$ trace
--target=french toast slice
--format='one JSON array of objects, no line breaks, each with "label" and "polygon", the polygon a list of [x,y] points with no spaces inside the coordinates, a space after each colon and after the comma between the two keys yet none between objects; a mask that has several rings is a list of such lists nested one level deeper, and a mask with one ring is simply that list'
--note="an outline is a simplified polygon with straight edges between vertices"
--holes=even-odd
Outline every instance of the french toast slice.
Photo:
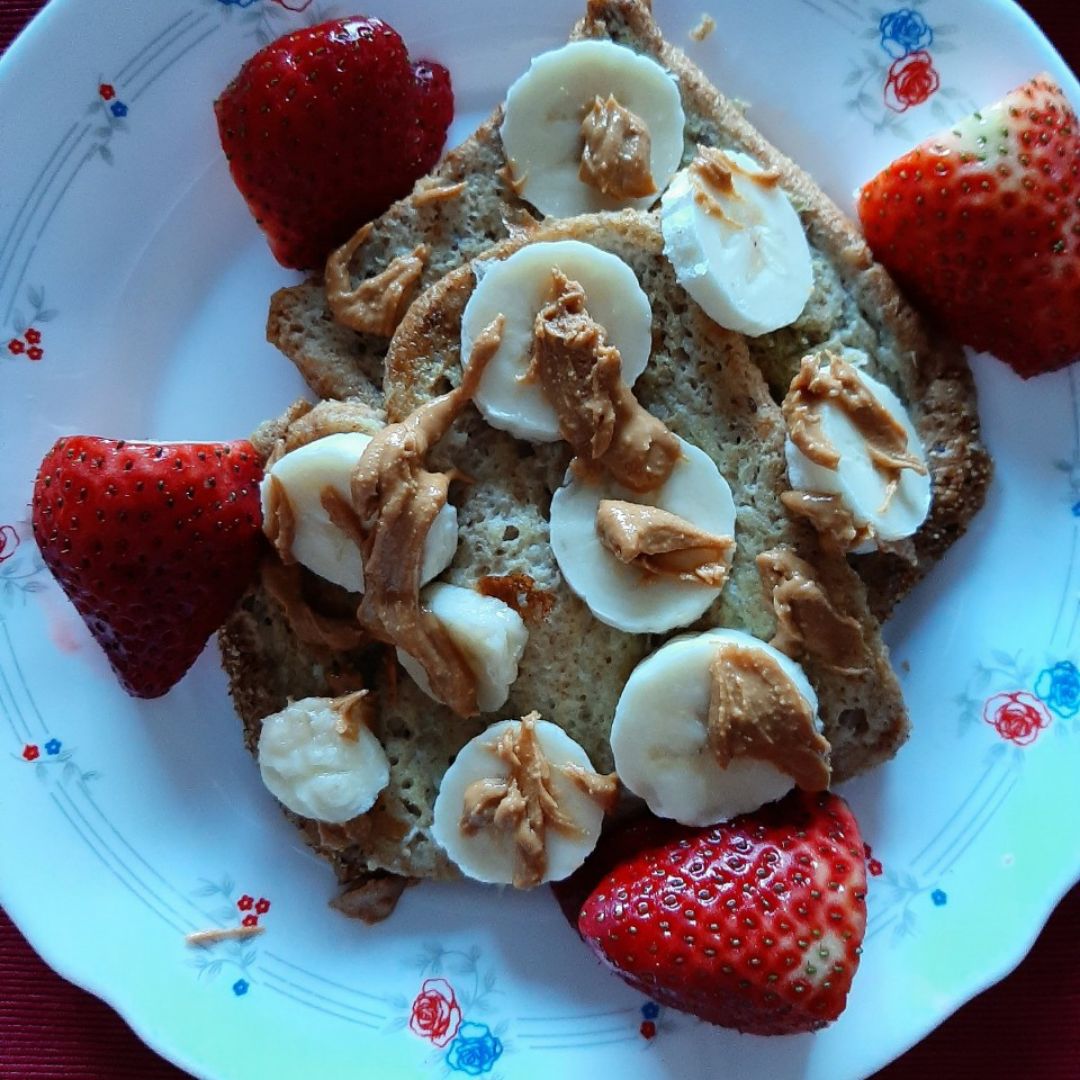
[{"label": "french toast slice", "polygon": [[[537,710],[580,742],[599,771],[612,768],[608,737],[616,703],[633,667],[669,635],[630,635],[599,622],[563,581],[548,542],[550,495],[562,483],[571,455],[566,443],[532,444],[491,428],[470,405],[432,458],[442,467],[453,466],[470,479],[451,490],[459,514],[460,542],[454,562],[442,578],[458,586],[488,588],[494,580],[527,597],[522,610],[530,636],[509,700],[498,713],[464,720],[426,697],[375,649],[340,652],[306,645],[296,637],[286,616],[261,585],[252,589],[220,634],[223,660],[249,745],[254,750],[262,718],[300,696],[332,694],[361,681],[378,695],[376,731],[391,761],[390,785],[371,812],[341,827],[297,820],[314,846],[334,863],[340,879],[358,895],[395,888],[388,874],[413,878],[453,878],[458,872],[431,837],[432,808],[444,770],[465,742],[495,720]],[[808,655],[802,662],[816,691],[837,782],[891,758],[907,734],[907,712],[863,584],[844,558],[823,551],[812,528],[786,515],[779,497],[784,488],[784,421],[743,338],[718,328],[677,284],[655,216],[627,211],[551,222],[498,244],[482,257],[503,258],[532,241],[576,239],[618,255],[632,268],[653,306],[653,350],[648,366],[633,388],[643,405],[712,458],[731,485],[737,509],[735,560],[721,595],[693,629],[734,626],[768,641],[777,629],[771,598],[764,590],[754,558],[763,551],[787,546],[808,562],[837,611],[858,621],[865,658],[860,672],[842,674]],[[460,321],[475,282],[474,267],[465,263],[431,286],[413,303],[390,344],[385,366],[387,420],[395,422],[460,380]],[[351,409],[361,430],[371,415],[361,404],[322,402],[303,419],[314,436],[349,427]],[[255,436],[264,453],[287,427],[287,419]],[[344,593],[326,613],[349,611]]]},{"label": "french toast slice", "polygon": [[[842,348],[874,377],[888,384],[908,407],[928,453],[933,487],[932,511],[914,538],[881,552],[853,557],[853,563],[867,584],[871,609],[882,619],[964,531],[984,501],[992,467],[980,437],[974,383],[961,349],[926,326],[871,254],[856,227],[806,173],[775,148],[749,122],[738,105],[723,96],[683,52],[666,41],[643,0],[589,0],[586,16],[573,28],[573,38],[606,38],[657,59],[677,80],[686,117],[684,165],[690,161],[697,143],[744,151],[780,175],[780,183],[799,212],[813,255],[814,291],[801,316],[792,325],[744,344],[765,375],[775,399],[781,399],[804,354],[822,348]],[[350,264],[354,282],[380,273],[394,257],[411,253],[420,242],[430,249],[420,284],[426,286],[528,223],[531,208],[512,190],[499,133],[500,108],[405,198],[379,218]],[[358,333],[334,321],[321,278],[274,294],[266,334],[296,365],[319,397],[350,397],[380,404],[387,339]],[[464,189],[452,199],[430,199],[431,188],[464,182]]]}]

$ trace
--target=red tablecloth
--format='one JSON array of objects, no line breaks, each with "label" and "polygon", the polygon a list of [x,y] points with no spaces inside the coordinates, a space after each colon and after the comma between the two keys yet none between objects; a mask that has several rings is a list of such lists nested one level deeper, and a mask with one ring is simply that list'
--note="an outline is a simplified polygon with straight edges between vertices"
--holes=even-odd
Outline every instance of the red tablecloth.
[{"label": "red tablecloth", "polygon": [[[924,1077],[1014,1077],[1029,1080],[1076,1080],[1080,1075],[1080,890],[1077,886],[1060,905],[1029,956],[1014,974],[970,1003],[922,1043],[877,1076],[876,1080],[920,1080]],[[187,1076],[145,1048],[109,1007],[59,978],[40,961],[5,915],[0,911],[0,1079],[9,1080],[179,1080]],[[1075,70],[1080,64],[1080,21],[1075,0],[1027,0],[1026,5]],[[0,0],[0,53],[42,4],[44,0]]]}]

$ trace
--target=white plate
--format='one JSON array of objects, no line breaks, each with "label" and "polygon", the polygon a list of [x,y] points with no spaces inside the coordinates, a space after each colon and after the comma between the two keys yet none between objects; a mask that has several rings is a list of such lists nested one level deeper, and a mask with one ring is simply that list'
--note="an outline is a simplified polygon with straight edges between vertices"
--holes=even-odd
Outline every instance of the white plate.
[{"label": "white plate", "polygon": [[[392,920],[371,930],[327,910],[333,876],[284,821],[245,753],[213,649],[166,699],[144,704],[124,697],[70,605],[41,570],[26,522],[32,473],[56,436],[73,430],[164,438],[233,438],[279,410],[302,390],[293,370],[262,338],[268,294],[291,277],[276,267],[229,180],[217,145],[210,101],[264,35],[333,13],[327,5],[291,14],[276,0],[55,0],[0,64],[5,123],[0,172],[0,686],[0,893],[5,906],[50,965],[113,1004],[151,1046],[196,1074],[219,1078],[489,1075],[507,1077],[717,1075],[843,1078],[871,1073],[1020,961],[1053,905],[1080,872],[1080,726],[1075,668],[1080,589],[1080,433],[1075,372],[1022,384],[993,360],[976,363],[985,431],[999,468],[986,511],[888,627],[917,731],[897,760],[847,790],[884,872],[870,882],[870,932],[847,1014],[820,1035],[767,1040],[721,1032],[664,1009],[651,1042],[638,1033],[646,1002],[592,962],[546,894],[518,898],[466,886],[410,889]],[[720,29],[703,45],[687,41],[704,0],[656,0],[661,24],[729,92],[752,103],[750,117],[848,206],[853,187],[917,137],[1048,67],[1080,102],[1080,87],[1027,18],[1003,0],[911,0],[934,35],[910,21],[882,41],[879,12],[859,0],[711,1]],[[539,49],[561,42],[581,0],[509,5],[502,0],[370,4],[402,30],[413,51],[448,63],[458,92],[457,138],[466,133]],[[896,113],[884,100],[897,37],[925,49],[941,83],[929,100]],[[239,918],[249,899],[269,899],[264,936],[198,956],[183,944],[184,931]],[[431,1007],[452,988],[466,1024],[444,1048],[410,1030],[411,1006],[426,984]],[[926,59],[898,60],[891,87],[917,94]]]}]

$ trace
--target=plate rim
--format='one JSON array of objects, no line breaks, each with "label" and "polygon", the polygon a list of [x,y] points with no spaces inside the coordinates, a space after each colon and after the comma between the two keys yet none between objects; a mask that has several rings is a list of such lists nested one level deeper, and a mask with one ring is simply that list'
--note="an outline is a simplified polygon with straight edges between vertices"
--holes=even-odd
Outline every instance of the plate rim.
[{"label": "plate rim", "polygon": [[[29,897],[22,897],[6,880],[10,875],[0,874],[0,904],[37,955],[62,978],[99,999],[116,1012],[141,1042],[165,1060],[199,1078],[213,1080],[170,1033],[145,1020],[149,1013],[138,1008],[138,999],[125,1000],[123,980],[109,986],[95,978],[93,972],[80,969],[72,956],[67,956],[33,920]],[[874,1060],[872,1073],[901,1057],[981,993],[1008,977],[1027,957],[1049,919],[1066,895],[1080,883],[1080,848],[1070,870],[1063,859],[1064,868],[1038,908],[1024,924],[1028,930],[1005,955],[970,978],[960,991],[950,995],[949,1007],[928,1024],[920,1025],[903,1045]],[[54,24],[61,24],[70,9],[76,9],[86,0],[51,0],[32,17],[0,57],[0,89],[21,62],[23,55],[52,34]],[[1032,16],[1014,0],[981,0],[1007,15],[1018,31],[1033,39],[1041,51],[1057,59],[1065,73],[1065,91],[1080,104],[1080,80]]]}]

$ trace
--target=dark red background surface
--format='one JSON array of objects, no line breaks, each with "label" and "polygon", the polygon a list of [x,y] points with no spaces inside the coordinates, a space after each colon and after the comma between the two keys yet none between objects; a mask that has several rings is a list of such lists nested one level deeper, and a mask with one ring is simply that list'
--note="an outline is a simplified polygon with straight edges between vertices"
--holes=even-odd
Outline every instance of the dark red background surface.
[{"label": "dark red background surface", "polygon": [[[1062,901],[1030,954],[1014,974],[967,1005],[918,1046],[879,1074],[876,1080],[921,1080],[925,1077],[1012,1077],[1018,1080],[1077,1080],[1080,1076],[1080,886]],[[7,1080],[179,1080],[187,1075],[162,1061],[140,1043],[112,1009],[59,978],[38,959],[5,915],[0,911],[0,1079]],[[1080,66],[1080,13],[1075,0],[1029,0],[1025,5],[1075,70]],[[42,4],[42,0],[0,0],[0,52]]]}]

